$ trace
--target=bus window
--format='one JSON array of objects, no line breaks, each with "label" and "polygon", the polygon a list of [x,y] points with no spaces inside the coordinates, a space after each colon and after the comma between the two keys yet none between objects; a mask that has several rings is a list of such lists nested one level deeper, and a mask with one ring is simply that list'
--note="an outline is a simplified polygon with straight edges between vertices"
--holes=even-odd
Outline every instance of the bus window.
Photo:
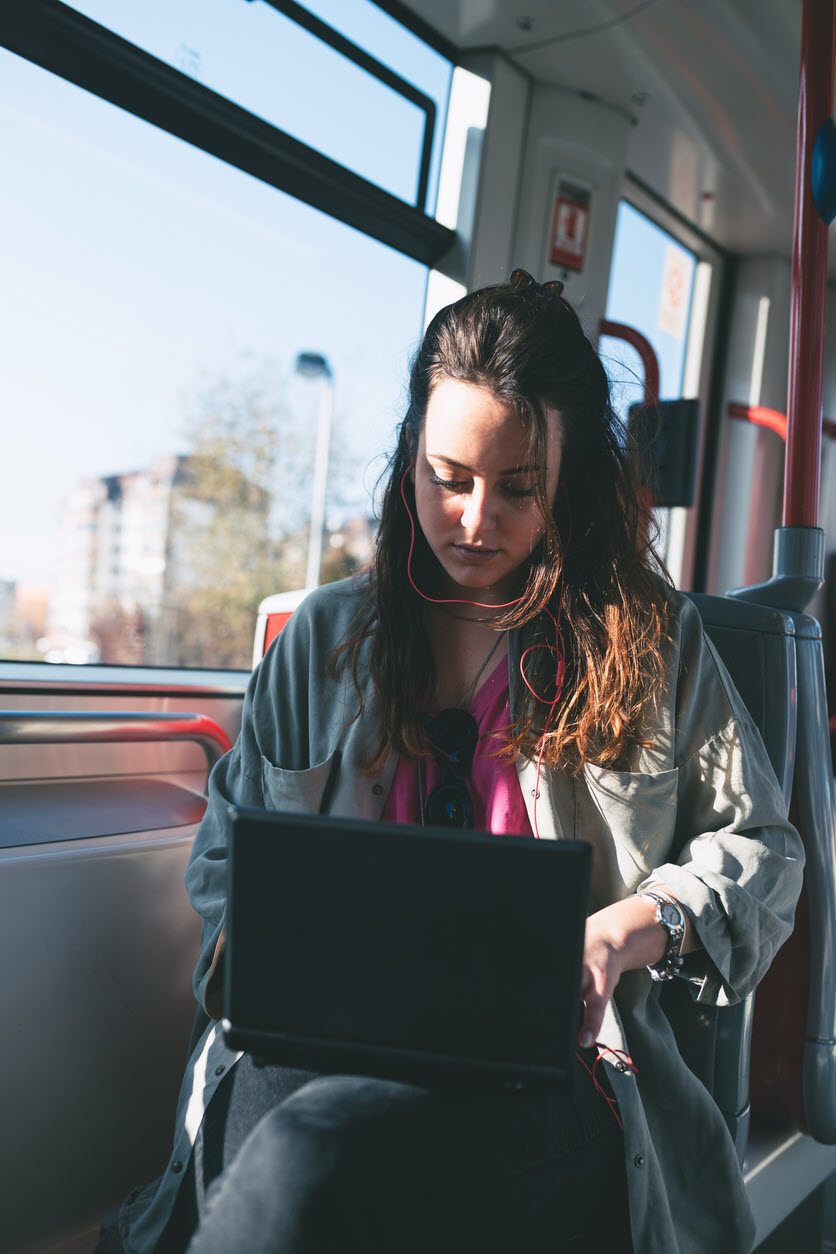
[{"label": "bus window", "polygon": [[[249,667],[257,606],[266,595],[303,585],[307,574],[316,426],[326,400],[330,406],[330,440],[320,579],[338,578],[356,568],[368,554],[376,457],[386,445],[400,404],[407,346],[420,336],[428,267],[4,50],[2,160],[9,175],[0,215],[7,253],[0,331],[6,351],[0,394],[16,444],[0,475],[0,658],[154,666]],[[343,120],[338,109],[331,112],[334,155],[348,151],[357,116]],[[319,373],[304,369],[313,357],[325,363]]]},{"label": "bus window", "polygon": [[[135,2],[115,7],[106,0],[70,0],[73,8],[223,96],[412,204],[417,204],[425,131],[434,150],[432,187],[434,196],[451,72],[450,63],[367,0],[343,0],[337,5],[320,0],[293,21],[264,0],[174,0],[162,7]],[[421,195],[420,208],[432,208],[433,200]]]},{"label": "bus window", "polygon": [[[694,397],[699,393],[701,360],[711,273],[709,263],[698,262],[696,255],[626,200],[619,207],[606,314],[607,319],[633,327],[644,335],[655,351],[659,365],[659,399]],[[625,342],[602,336],[599,346],[612,383],[613,404],[625,423],[631,406],[644,400],[644,371],[638,352]],[[686,511],[680,507],[655,511],[659,530],[657,548],[676,584],[683,584],[686,548],[693,549],[693,535],[688,544]]]},{"label": "bus window", "polygon": [[[696,268],[696,257],[625,200],[619,207],[606,311],[606,319],[628,325],[641,332],[653,346],[659,361],[661,398],[676,399],[682,394],[692,289]],[[612,381],[615,407],[624,420],[631,404],[642,400],[644,379],[641,363],[635,350],[621,342],[602,336],[600,349]]]}]

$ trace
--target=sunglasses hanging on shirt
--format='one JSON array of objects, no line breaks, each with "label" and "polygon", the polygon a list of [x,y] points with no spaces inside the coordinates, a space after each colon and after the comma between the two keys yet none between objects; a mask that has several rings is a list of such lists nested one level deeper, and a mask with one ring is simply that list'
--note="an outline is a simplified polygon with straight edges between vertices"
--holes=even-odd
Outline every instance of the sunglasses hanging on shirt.
[{"label": "sunglasses hanging on shirt", "polygon": [[426,824],[436,826],[472,829],[474,812],[472,799],[466,784],[466,776],[472,765],[478,739],[478,726],[473,714],[460,708],[449,708],[428,719],[425,725],[425,735],[436,761],[443,770],[443,780],[429,793],[423,808],[423,817]]},{"label": "sunglasses hanging on shirt", "polygon": [[[472,829],[474,816],[473,802],[466,783],[467,774],[472,765],[479,739],[478,724],[473,715],[463,707],[469,702],[480,679],[506,635],[503,631],[496,638],[456,707],[447,708],[425,719],[425,736],[436,760],[443,772],[442,782],[431,791],[421,807],[422,823],[437,826]],[[421,786],[419,768],[419,791]]]}]

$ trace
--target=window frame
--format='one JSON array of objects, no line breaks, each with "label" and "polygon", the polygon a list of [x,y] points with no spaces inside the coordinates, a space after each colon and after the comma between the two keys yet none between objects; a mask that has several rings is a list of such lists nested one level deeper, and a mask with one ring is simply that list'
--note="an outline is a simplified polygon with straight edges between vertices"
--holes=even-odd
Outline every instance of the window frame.
[{"label": "window frame", "polygon": [[[418,185],[416,192],[415,207],[425,211],[436,120],[436,104],[432,99],[386,65],[347,38],[294,0],[262,0],[268,5],[310,33],[376,79],[422,110],[425,117]],[[245,0],[251,4],[259,0]]]},{"label": "window frame", "polygon": [[686,549],[690,554],[684,587],[689,591],[706,592],[713,502],[719,455],[719,440],[723,417],[723,384],[725,376],[733,289],[734,256],[706,231],[675,209],[632,170],[627,168],[622,183],[620,198],[693,254],[698,263],[705,261],[711,264],[714,275],[703,344],[699,392],[701,414],[696,499],[688,514]]},{"label": "window frame", "polygon": [[[0,43],[10,51],[96,95],[427,266],[433,267],[455,242],[455,233],[416,206],[409,204],[162,61],[57,0],[0,0]],[[427,117],[419,192],[426,193],[435,116],[435,103],[407,84],[414,95],[421,98]],[[350,58],[366,70],[359,57],[387,69],[307,12],[305,26],[322,39],[319,25],[331,32],[330,44],[341,41],[358,54]],[[287,0],[267,1],[297,22],[299,6]],[[390,78],[403,85],[405,81],[387,70]],[[386,85],[407,94],[390,80]]]}]

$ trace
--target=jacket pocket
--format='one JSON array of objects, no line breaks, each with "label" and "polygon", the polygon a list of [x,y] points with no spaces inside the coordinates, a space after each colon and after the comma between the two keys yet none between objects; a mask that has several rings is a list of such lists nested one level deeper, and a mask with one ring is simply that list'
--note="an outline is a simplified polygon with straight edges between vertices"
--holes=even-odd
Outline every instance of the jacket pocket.
[{"label": "jacket pocket", "polygon": [[679,770],[675,768],[652,774],[614,771],[586,764],[584,768],[584,776],[592,806],[612,837],[621,877],[628,888],[636,878],[636,871],[642,879],[657,866],[669,860],[675,835]]},{"label": "jacket pocket", "polygon": [[319,812],[327,788],[331,780],[332,771],[336,770],[338,765],[338,751],[335,751],[326,761],[316,766],[300,771],[289,770],[273,765],[262,754],[262,788],[266,808],[284,811],[315,813]]}]

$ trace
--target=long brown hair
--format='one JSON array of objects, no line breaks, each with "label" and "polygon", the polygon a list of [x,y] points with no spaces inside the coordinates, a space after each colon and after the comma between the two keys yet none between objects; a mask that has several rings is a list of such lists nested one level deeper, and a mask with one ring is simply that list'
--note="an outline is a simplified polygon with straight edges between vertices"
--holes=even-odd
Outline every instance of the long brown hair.
[{"label": "long brown hair", "polygon": [[[555,693],[556,656],[552,648],[529,652],[525,675],[538,698],[526,688],[509,740],[509,752],[534,756],[543,746],[545,762],[577,770],[585,760],[602,766],[617,764],[631,745],[648,744],[644,724],[663,682],[661,647],[667,633],[667,591],[648,537],[651,525],[630,440],[611,407],[607,376],[573,309],[555,288],[543,287],[517,272],[507,283],[475,291],[439,312],[429,325],[411,367],[408,407],[389,466],[367,599],[349,635],[333,653],[329,667],[336,674],[350,664],[361,711],[360,652],[370,647],[369,665],[380,717],[380,734],[368,769],[380,769],[391,748],[412,759],[427,754],[421,735],[427,698],[434,681],[434,663],[424,627],[422,601],[405,576],[415,495],[408,474],[433,388],[445,378],[484,387],[519,414],[528,433],[530,464],[539,468],[535,492],[546,530],[520,573],[519,601],[496,622],[500,628],[525,627],[528,643],[553,644],[558,613],[567,666],[560,699],[542,743],[547,702]],[[561,483],[553,503],[546,498],[547,407],[559,410],[563,440]],[[420,587],[431,588],[439,566],[417,523],[412,572]]]}]

